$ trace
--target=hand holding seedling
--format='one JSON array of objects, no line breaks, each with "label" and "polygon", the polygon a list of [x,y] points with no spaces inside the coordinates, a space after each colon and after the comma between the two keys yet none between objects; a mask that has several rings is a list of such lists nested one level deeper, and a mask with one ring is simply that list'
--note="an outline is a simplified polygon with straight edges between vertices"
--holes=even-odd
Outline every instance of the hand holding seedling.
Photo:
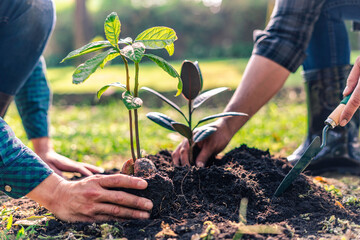
[{"label": "hand holding seedling", "polygon": [[[210,98],[229,89],[225,87],[216,88],[199,94],[203,85],[203,80],[200,68],[197,62],[194,63],[190,61],[183,61],[181,72],[182,90],[182,95],[188,102],[188,115],[186,116],[176,104],[161,94],[149,88],[144,87],[143,89],[153,93],[177,111],[183,116],[186,123],[184,124],[173,120],[169,117],[161,113],[155,112],[151,112],[147,114],[148,118],[159,125],[171,131],[176,131],[187,139],[183,142],[182,147],[174,154],[175,159],[174,161],[175,165],[195,165],[193,150],[196,144],[202,142],[216,132],[217,128],[211,125],[207,125],[199,127],[201,124],[214,119],[239,116],[247,116],[247,114],[238,112],[226,112],[209,116],[199,120],[197,124],[193,127],[193,114],[197,108]],[[203,160],[199,165],[204,166],[202,163],[207,161]],[[202,153],[204,158],[206,154]]]},{"label": "hand holding seedling", "polygon": [[[120,174],[114,175],[94,175],[79,181],[67,181],[56,174],[52,174],[26,196],[34,200],[55,214],[60,219],[72,222],[82,221],[86,222],[115,220],[124,219],[145,219],[151,215],[147,212],[152,209],[153,204],[150,200],[121,191],[108,189],[115,188],[146,189],[147,185],[146,181],[141,179]],[[48,194],[43,194],[45,192]]]},{"label": "hand holding seedling", "polygon": [[345,97],[346,96],[352,93],[353,93],[349,101],[346,105],[343,112],[340,117],[340,126],[344,126],[348,123],[360,106],[360,58],[359,56],[356,60],[347,80],[347,85],[343,93]]}]

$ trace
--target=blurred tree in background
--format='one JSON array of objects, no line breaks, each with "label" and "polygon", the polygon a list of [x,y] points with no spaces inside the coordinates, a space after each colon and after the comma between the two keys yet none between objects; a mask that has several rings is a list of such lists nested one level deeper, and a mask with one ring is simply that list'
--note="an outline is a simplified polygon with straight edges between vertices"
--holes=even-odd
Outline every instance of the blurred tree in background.
[{"label": "blurred tree in background", "polygon": [[[113,11],[117,12],[122,23],[122,36],[136,36],[136,34],[152,26],[162,25],[174,28],[179,38],[175,45],[175,55],[170,59],[179,59],[228,58],[250,57],[253,45],[253,30],[264,28],[266,20],[268,0],[55,0],[57,8],[57,21],[55,30],[46,52],[46,57],[48,65],[53,67],[60,66],[59,63],[66,54],[76,48],[86,43],[93,38],[104,38],[103,23],[107,15]],[[355,35],[351,39],[353,44],[358,41]],[[167,58],[165,50],[162,57]],[[75,63],[71,61],[67,64]]]}]

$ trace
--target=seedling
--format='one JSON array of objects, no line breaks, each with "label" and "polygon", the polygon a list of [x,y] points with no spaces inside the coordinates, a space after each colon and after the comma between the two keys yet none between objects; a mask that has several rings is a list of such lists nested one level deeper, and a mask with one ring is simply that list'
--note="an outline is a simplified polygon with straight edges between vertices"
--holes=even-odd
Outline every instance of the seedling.
[{"label": "seedling", "polygon": [[192,122],[194,111],[200,107],[205,101],[214,96],[229,89],[225,87],[222,87],[210,90],[203,93],[199,94],[203,86],[203,80],[200,68],[198,62],[184,61],[181,68],[182,96],[188,101],[188,117],[181,110],[179,106],[161,94],[152,89],[145,87],[141,88],[154,94],[168,104],[177,111],[184,117],[186,124],[175,121],[166,115],[158,112],[151,112],[147,114],[147,117],[154,122],[171,131],[175,131],[187,138],[189,145],[189,161],[191,165],[194,165],[193,149],[195,144],[207,138],[217,130],[215,127],[207,126],[198,127],[200,124],[217,118],[233,116],[248,116],[244,113],[234,112],[228,112],[212,115],[204,118],[197,122],[194,127]]},{"label": "seedling", "polygon": [[[128,109],[129,117],[130,142],[132,158],[130,163],[128,162],[130,168],[129,172],[133,171],[133,165],[136,160],[141,158],[138,119],[138,113],[137,109],[141,107],[143,102],[138,96],[139,86],[139,67],[141,60],[145,57],[156,63],[160,67],[171,76],[179,79],[177,88],[178,90],[177,96],[181,93],[182,85],[179,74],[176,71],[169,63],[162,58],[152,54],[145,54],[145,49],[161,49],[165,48],[170,56],[174,53],[174,43],[177,39],[176,32],[170,28],[161,26],[149,28],[138,35],[134,40],[129,37],[123,39],[119,39],[121,28],[121,23],[117,14],[114,12],[107,16],[104,25],[105,34],[107,41],[102,41],[92,42],[80,48],[69,53],[61,62],[89,53],[105,49],[107,50],[86,61],[82,64],[78,66],[73,74],[73,83],[76,84],[82,83],[92,75],[99,67],[103,69],[106,63],[120,56],[124,63],[126,78],[126,85],[119,82],[106,85],[99,90],[97,94],[98,98],[110,87],[114,87],[121,88],[125,90],[122,95],[122,100],[125,106]],[[134,62],[134,81],[133,89],[131,92],[130,78],[128,60]],[[134,134],[135,131],[136,151],[135,155]]]}]

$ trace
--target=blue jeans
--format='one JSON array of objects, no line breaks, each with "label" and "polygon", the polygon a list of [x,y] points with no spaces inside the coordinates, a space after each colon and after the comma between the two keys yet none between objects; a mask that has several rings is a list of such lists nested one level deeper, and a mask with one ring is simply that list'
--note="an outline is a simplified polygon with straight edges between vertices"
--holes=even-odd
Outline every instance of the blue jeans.
[{"label": "blue jeans", "polygon": [[55,17],[54,6],[52,0],[0,0],[0,91],[10,95],[16,95],[29,78],[36,65],[37,65],[53,28]]},{"label": "blue jeans", "polygon": [[314,26],[314,28],[308,47],[306,51],[307,57],[303,63],[303,67],[305,71],[307,70],[320,69],[337,66],[341,66],[350,64],[350,46],[347,31],[345,25],[344,20],[360,20],[360,0],[327,0],[324,4],[320,15]]}]

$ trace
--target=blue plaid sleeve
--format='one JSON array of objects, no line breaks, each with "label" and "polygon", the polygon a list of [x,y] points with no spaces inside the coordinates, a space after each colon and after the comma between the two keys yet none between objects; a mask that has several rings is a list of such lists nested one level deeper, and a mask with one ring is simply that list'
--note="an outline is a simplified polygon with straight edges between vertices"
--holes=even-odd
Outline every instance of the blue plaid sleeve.
[{"label": "blue plaid sleeve", "polygon": [[53,171],[32,151],[23,144],[19,139],[15,137],[14,133],[1,117],[0,120],[0,142],[1,146],[0,151],[0,190],[4,192],[11,197],[18,198],[26,195],[50,175]]},{"label": "blue plaid sleeve", "polygon": [[306,58],[306,49],[310,40],[315,24],[321,13],[325,0],[277,0],[275,7],[270,20],[265,30],[263,31],[256,30],[254,33],[255,44],[253,54],[262,56],[274,61],[294,73]]},{"label": "blue plaid sleeve", "polygon": [[15,102],[23,123],[28,138],[30,139],[49,136],[49,125],[48,112],[51,100],[50,95],[50,90],[44,73],[45,65],[44,59],[41,56],[41,58],[30,76],[24,85],[16,95],[15,98]]}]

